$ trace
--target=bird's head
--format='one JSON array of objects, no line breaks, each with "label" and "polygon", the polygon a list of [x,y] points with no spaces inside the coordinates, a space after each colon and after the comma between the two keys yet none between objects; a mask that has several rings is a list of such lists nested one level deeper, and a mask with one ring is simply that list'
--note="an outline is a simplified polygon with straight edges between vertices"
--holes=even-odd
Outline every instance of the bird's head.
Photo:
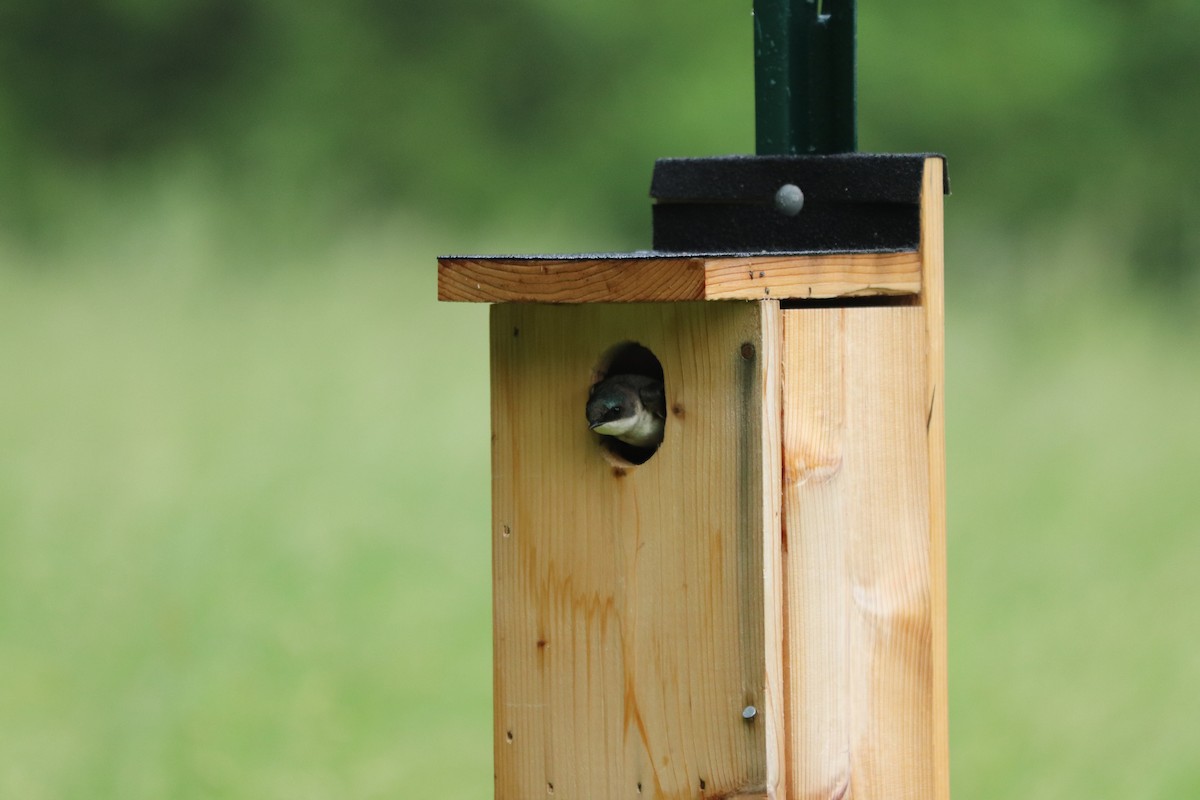
[{"label": "bird's head", "polygon": [[593,387],[586,408],[587,419],[591,430],[604,435],[619,436],[628,432],[634,428],[643,409],[637,390],[618,381],[611,379],[600,383]]}]

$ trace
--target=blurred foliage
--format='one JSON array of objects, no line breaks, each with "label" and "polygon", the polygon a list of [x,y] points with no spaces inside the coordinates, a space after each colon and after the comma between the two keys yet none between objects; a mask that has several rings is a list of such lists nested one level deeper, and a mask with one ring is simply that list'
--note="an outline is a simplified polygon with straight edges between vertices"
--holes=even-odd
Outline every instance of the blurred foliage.
[{"label": "blurred foliage", "polygon": [[[365,215],[410,207],[462,230],[540,218],[592,229],[612,248],[644,246],[649,238],[645,193],[653,158],[747,151],[753,146],[750,2],[697,5],[687,0],[506,0],[453,0],[440,4],[354,0],[333,4],[251,0],[46,0],[7,3],[0,21],[0,225],[30,241],[48,240],[83,201],[103,203],[114,174],[199,170],[229,199],[231,220],[287,242],[297,228],[321,236]],[[937,150],[949,154],[961,214],[1024,235],[1054,229],[1071,214],[1087,215],[1111,249],[1165,286],[1180,286],[1200,258],[1195,224],[1200,207],[1200,165],[1191,148],[1200,119],[1200,4],[1184,0],[1139,3],[1062,0],[1035,4],[933,2],[918,4],[863,3],[860,12],[860,140],[867,151]]]}]

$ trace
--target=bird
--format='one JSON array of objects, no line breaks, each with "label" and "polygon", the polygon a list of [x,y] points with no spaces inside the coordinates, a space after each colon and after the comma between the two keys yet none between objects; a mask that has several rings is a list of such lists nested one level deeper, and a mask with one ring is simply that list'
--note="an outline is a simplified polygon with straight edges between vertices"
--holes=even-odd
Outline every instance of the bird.
[{"label": "bird", "polygon": [[666,415],[665,391],[662,382],[648,376],[633,374],[621,374],[606,378],[592,387],[586,409],[587,420],[591,430],[599,434],[612,437],[632,446],[643,448],[657,448],[663,438]]}]

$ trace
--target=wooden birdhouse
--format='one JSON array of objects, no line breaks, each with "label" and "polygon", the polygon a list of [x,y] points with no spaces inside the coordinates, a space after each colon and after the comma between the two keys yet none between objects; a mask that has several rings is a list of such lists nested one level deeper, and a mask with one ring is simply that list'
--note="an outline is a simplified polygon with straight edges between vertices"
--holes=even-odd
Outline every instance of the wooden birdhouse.
[{"label": "wooden birdhouse", "polygon": [[[450,257],[439,259],[439,299],[490,303],[493,497],[495,796],[501,800],[687,798],[948,798],[943,370],[943,160],[936,155],[768,155],[659,161],[653,178],[654,250],[628,254],[510,257]],[[594,385],[615,374],[636,374],[662,383],[666,418],[660,445],[639,448],[590,430],[585,410]]]}]

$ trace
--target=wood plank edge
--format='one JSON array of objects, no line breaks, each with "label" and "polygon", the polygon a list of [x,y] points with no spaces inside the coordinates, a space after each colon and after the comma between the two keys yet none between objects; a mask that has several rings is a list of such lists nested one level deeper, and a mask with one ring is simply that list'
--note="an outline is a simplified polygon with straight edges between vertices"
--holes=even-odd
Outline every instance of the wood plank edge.
[{"label": "wood plank edge", "polygon": [[950,800],[947,555],[945,433],[944,398],[944,164],[941,158],[928,158],[924,168],[921,209],[921,258],[923,281],[920,303],[925,312],[926,360],[927,445],[929,477],[931,624],[932,697],[934,800]]},{"label": "wood plank edge", "polygon": [[[554,257],[438,258],[438,300],[445,302],[537,302],[570,304],[594,302],[664,302],[694,300],[789,300],[849,298],[879,296],[918,296],[921,291],[922,260],[919,251],[880,253],[835,253],[723,257],[671,256],[630,254],[628,258],[583,259],[575,260]],[[589,264],[603,265],[619,279],[619,272],[635,264],[666,272],[664,279],[633,287],[612,287],[611,279],[579,278],[580,266]],[[574,265],[577,269],[558,276],[546,270],[557,265]],[[541,268],[549,286],[521,269]],[[531,285],[541,285],[539,291],[531,291]]]},{"label": "wood plank edge", "polygon": [[443,301],[490,302],[524,302],[566,304],[606,302],[673,302],[704,299],[704,269],[702,260],[691,257],[629,255],[623,258],[508,257],[480,258],[442,257],[438,259],[438,300]]},{"label": "wood plank edge", "polygon": [[783,320],[781,307],[777,300],[760,301],[761,318],[762,400],[762,451],[764,615],[765,670],[764,681],[764,720],[766,771],[766,800],[784,800],[788,797],[787,780],[787,740],[786,719],[787,699],[784,674],[784,605],[786,594],[782,547],[782,507],[783,409],[782,404]]}]

